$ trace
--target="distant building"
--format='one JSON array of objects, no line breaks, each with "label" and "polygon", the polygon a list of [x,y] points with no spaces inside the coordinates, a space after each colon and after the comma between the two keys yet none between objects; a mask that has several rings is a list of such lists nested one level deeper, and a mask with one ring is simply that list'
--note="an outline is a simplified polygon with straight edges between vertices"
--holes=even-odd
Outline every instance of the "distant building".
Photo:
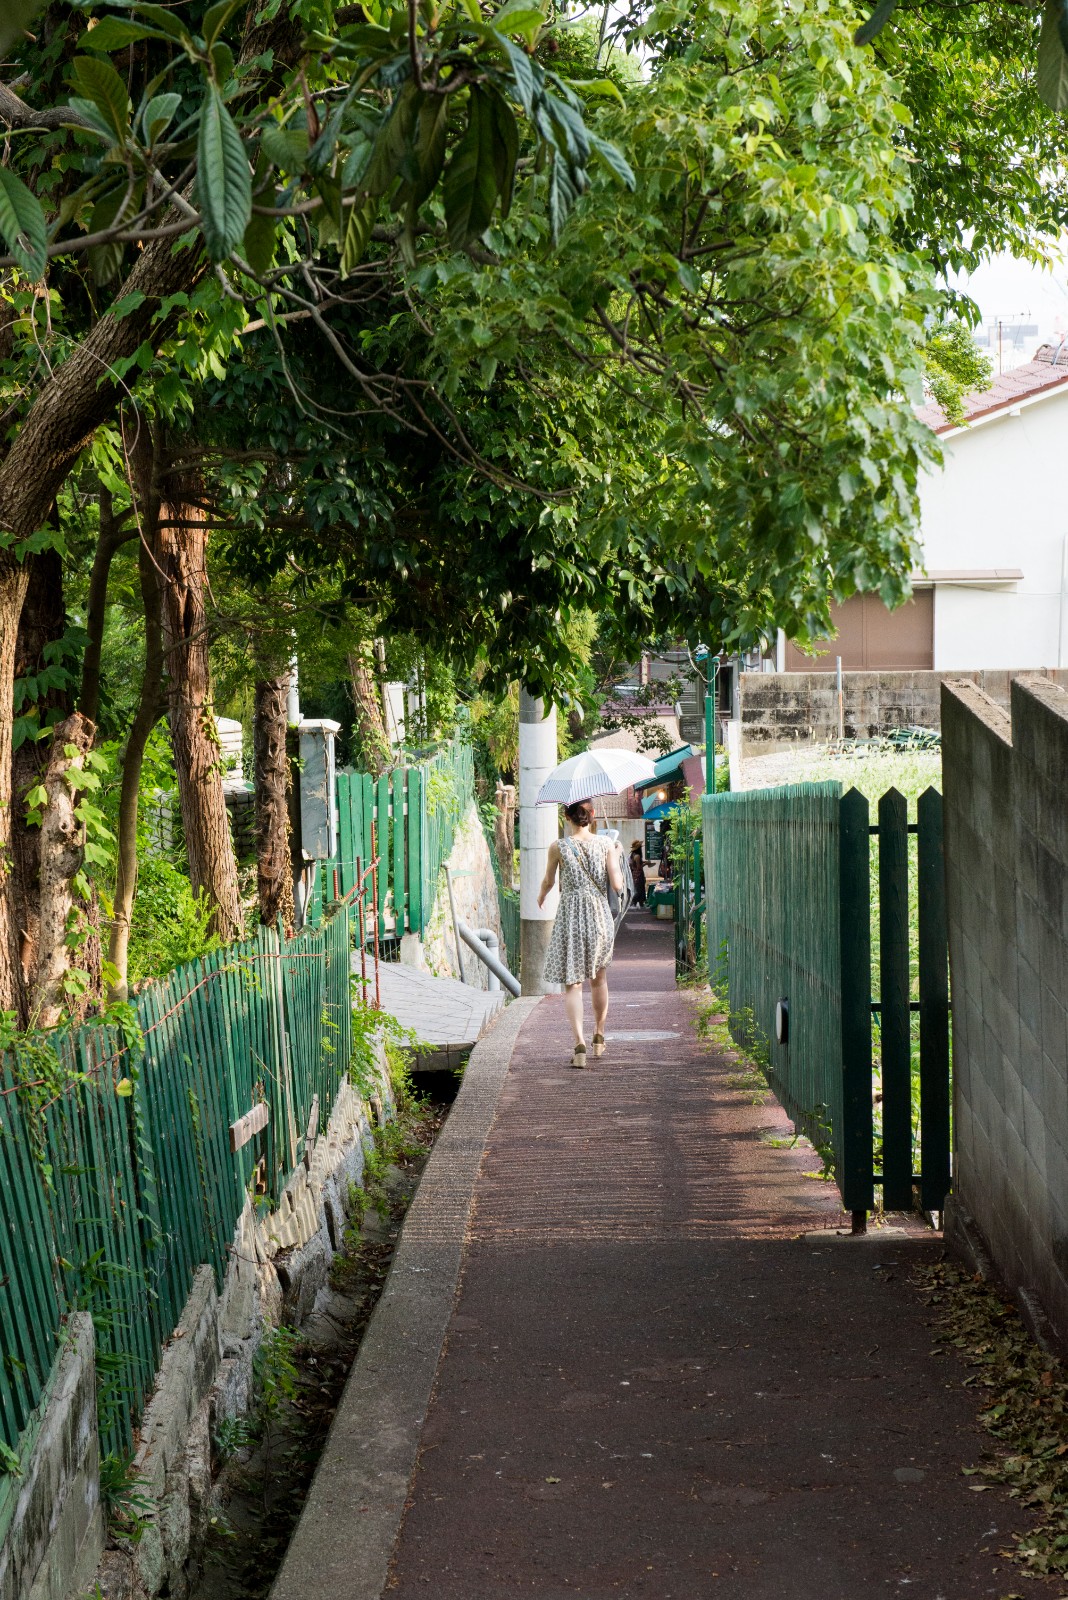
[{"label": "distant building", "polygon": [[918,412],[942,441],[944,468],[926,476],[920,486],[923,567],[913,575],[914,599],[891,612],[875,594],[858,595],[831,609],[838,635],[824,644],[822,657],[814,660],[780,637],[775,666],[781,671],[834,670],[837,655],[847,670],[945,670],[1055,668],[1068,665],[1068,496],[1064,469],[1068,427],[1068,342],[1042,346],[1033,359],[1000,375],[986,391],[966,397],[966,426],[955,427],[933,403]]}]

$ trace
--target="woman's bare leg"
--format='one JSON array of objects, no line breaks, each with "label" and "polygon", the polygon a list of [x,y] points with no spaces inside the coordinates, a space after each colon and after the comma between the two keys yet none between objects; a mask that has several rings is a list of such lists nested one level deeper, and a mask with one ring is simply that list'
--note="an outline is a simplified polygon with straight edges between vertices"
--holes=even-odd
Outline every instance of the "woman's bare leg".
[{"label": "woman's bare leg", "polygon": [[582,982],[565,986],[564,995],[564,1010],[573,1033],[576,1046],[584,1046],[583,987]]},{"label": "woman's bare leg", "polygon": [[609,999],[607,968],[603,969],[591,979],[591,993],[593,1009],[594,1029],[595,1034],[604,1034],[608,1011]]}]

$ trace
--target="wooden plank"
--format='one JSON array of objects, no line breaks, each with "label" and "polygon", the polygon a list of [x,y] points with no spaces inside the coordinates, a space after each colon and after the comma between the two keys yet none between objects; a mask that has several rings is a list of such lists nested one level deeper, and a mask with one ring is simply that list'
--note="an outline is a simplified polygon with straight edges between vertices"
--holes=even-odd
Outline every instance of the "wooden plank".
[{"label": "wooden plank", "polygon": [[378,780],[376,787],[376,848],[379,859],[377,888],[378,892],[377,907],[380,939],[385,933],[385,909],[389,884],[391,859],[389,842],[390,794],[388,774],[383,773]]},{"label": "wooden plank", "polygon": [[235,1153],[268,1125],[270,1118],[269,1105],[265,1102],[260,1102],[230,1125],[229,1136],[231,1153]]},{"label": "wooden plank", "polygon": [[918,799],[918,903],[920,1014],[920,1110],[921,1206],[927,1211],[942,1211],[951,1183],[949,984],[948,941],[943,848],[943,795],[931,786]]},{"label": "wooden plank", "polygon": [[336,775],[336,794],[338,829],[337,851],[339,859],[341,896],[347,895],[353,887],[355,853],[353,846],[350,811],[351,775],[345,771],[338,771]]},{"label": "wooden plank", "polygon": [[892,788],[881,797],[878,808],[880,960],[880,1024],[882,1068],[883,1176],[883,1202],[885,1211],[912,1209],[912,1097],[911,1078],[907,803],[904,796]]},{"label": "wooden plank", "polygon": [[366,864],[366,844],[364,832],[363,801],[363,776],[357,773],[351,774],[348,792],[348,823],[353,859],[352,872],[354,885],[357,881],[357,862],[361,868]]},{"label": "wooden plank", "polygon": [[392,850],[392,868],[391,872],[394,913],[398,938],[405,930],[406,895],[405,880],[405,831],[404,826],[405,792],[404,771],[396,768],[391,777]]},{"label": "wooden plank", "polygon": [[409,891],[408,900],[408,928],[421,935],[423,931],[423,891],[424,873],[423,854],[424,840],[423,817],[423,773],[420,767],[409,768],[407,779],[407,815]]},{"label": "wooden plank", "polygon": [[842,1129],[834,1130],[837,1164],[836,1176],[845,1209],[855,1212],[870,1211],[874,1202],[871,1024],[869,808],[865,796],[852,789],[839,802],[839,934],[842,1001]]}]

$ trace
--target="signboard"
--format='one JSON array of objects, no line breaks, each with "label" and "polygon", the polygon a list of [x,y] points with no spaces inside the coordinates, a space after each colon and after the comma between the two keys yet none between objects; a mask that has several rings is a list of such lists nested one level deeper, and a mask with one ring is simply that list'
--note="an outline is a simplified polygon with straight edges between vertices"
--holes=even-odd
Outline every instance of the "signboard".
[{"label": "signboard", "polygon": [[645,826],[645,843],[644,852],[646,860],[651,863],[659,862],[663,855],[664,843],[664,834],[661,830],[662,822],[647,822]]}]

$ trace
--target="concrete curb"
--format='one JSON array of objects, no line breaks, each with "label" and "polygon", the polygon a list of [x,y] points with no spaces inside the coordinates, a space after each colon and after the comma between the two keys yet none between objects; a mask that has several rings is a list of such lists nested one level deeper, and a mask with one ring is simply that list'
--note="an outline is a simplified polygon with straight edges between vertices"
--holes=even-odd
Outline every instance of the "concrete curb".
[{"label": "concrete curb", "polygon": [[271,1600],[307,1600],[308,1594],[328,1594],[340,1600],[380,1600],[401,1522],[459,1278],[470,1210],[486,1141],[518,1033],[540,997],[512,1001],[491,1033],[474,1048],[458,1095],[422,1177],[399,1240],[391,1270],[345,1388],[297,1528],[271,1594]]}]

